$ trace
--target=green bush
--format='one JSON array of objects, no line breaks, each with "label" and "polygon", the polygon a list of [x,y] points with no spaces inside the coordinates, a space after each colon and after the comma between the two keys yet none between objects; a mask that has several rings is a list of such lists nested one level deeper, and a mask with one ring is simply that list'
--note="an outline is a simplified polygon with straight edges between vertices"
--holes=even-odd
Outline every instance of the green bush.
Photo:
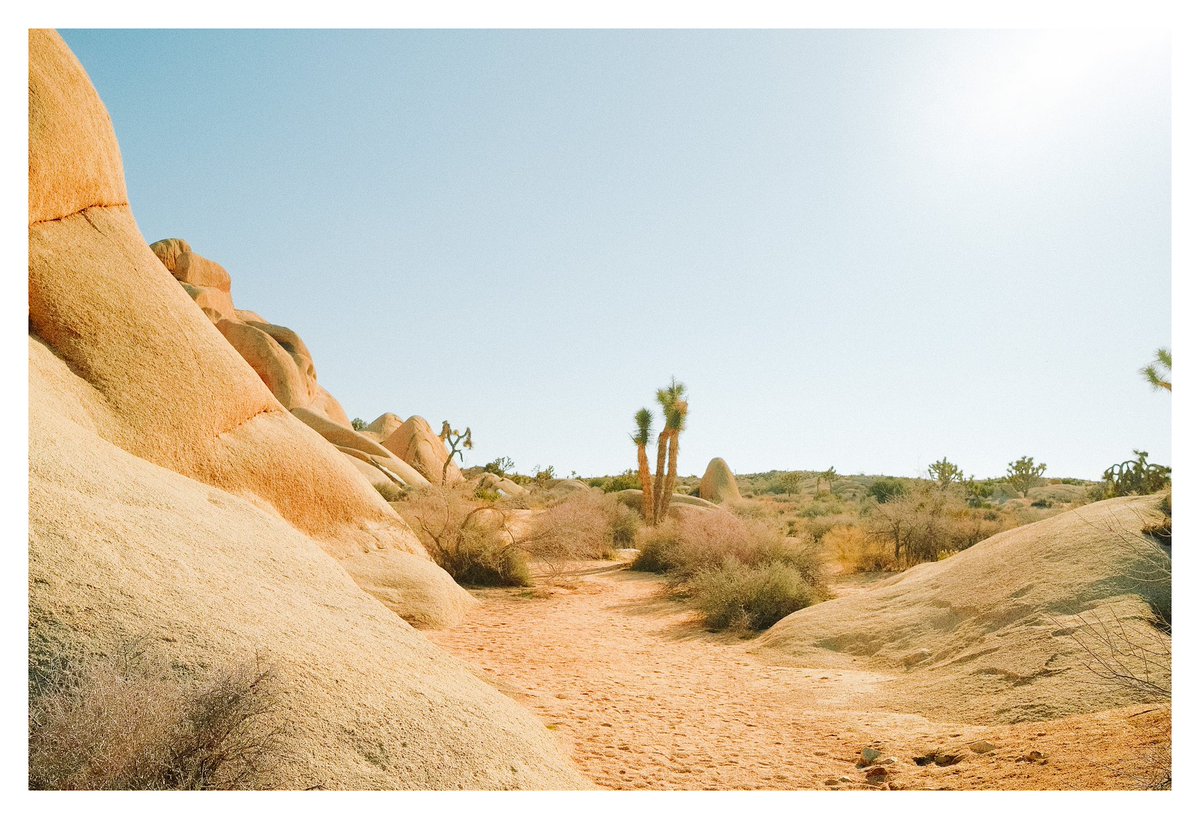
[{"label": "green bush", "polygon": [[905,484],[895,478],[882,478],[873,482],[868,486],[867,493],[879,503],[885,503],[895,498],[903,497],[907,492],[907,488]]},{"label": "green bush", "polygon": [[706,623],[713,628],[762,629],[794,610],[827,597],[821,561],[812,542],[786,538],[765,524],[745,521],[724,513],[691,515],[653,529],[642,530],[639,537],[639,553],[631,568],[664,574],[676,595],[703,613]]},{"label": "green bush", "polygon": [[519,550],[488,542],[486,538],[478,536],[469,536],[443,549],[430,551],[431,556],[455,581],[464,586],[485,587],[520,587],[529,585],[530,575],[528,564],[524,554]]},{"label": "green bush", "polygon": [[691,604],[702,613],[705,623],[710,629],[764,630],[791,613],[820,601],[822,596],[796,567],[786,562],[773,562],[750,567],[731,558],[719,567],[704,569],[690,580],[687,587]]},{"label": "green bush", "polygon": [[1163,465],[1148,463],[1148,452],[1134,450],[1135,459],[1115,464],[1103,473],[1104,487],[1104,497],[1109,498],[1130,495],[1139,495],[1152,494],[1168,486],[1171,480],[1171,468]]},{"label": "green bush", "polygon": [[600,480],[599,483],[591,483],[591,485],[600,487],[604,493],[608,493],[630,489],[641,489],[641,482],[637,472],[631,469],[619,475],[605,478]]}]

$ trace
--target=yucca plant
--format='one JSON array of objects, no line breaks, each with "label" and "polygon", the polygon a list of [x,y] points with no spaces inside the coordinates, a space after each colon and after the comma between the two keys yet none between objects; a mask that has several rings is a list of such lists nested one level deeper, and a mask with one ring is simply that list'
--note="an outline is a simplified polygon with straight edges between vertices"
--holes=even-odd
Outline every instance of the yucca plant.
[{"label": "yucca plant", "polygon": [[[687,404],[685,397],[686,386],[672,378],[670,384],[665,388],[658,390],[656,397],[663,410],[665,420],[663,432],[659,436],[657,459],[657,471],[655,484],[653,518],[655,524],[660,523],[666,516],[677,473],[678,451],[678,436],[686,420]],[[664,476],[664,467],[669,471]]]},{"label": "yucca plant", "polygon": [[654,508],[654,501],[652,480],[648,461],[647,448],[650,438],[653,419],[652,412],[647,408],[641,408],[634,415],[636,429],[631,438],[637,447],[638,463],[638,473],[642,490],[642,517],[648,523],[653,522]]},{"label": "yucca plant", "polygon": [[1159,348],[1156,352],[1156,361],[1149,364],[1142,368],[1140,372],[1151,386],[1156,389],[1163,389],[1167,391],[1172,391],[1171,373],[1172,363],[1172,356],[1170,350],[1166,348]]},{"label": "yucca plant", "polygon": [[680,433],[684,430],[688,409],[688,401],[680,399],[674,406],[668,418],[668,422],[671,428],[671,437],[669,443],[668,466],[668,472],[664,489],[661,516],[665,517],[676,485]]}]

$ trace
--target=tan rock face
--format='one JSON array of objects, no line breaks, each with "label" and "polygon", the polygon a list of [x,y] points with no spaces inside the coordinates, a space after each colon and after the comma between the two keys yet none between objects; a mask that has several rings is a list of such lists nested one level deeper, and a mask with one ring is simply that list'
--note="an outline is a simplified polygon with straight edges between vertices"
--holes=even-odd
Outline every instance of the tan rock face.
[{"label": "tan rock face", "polygon": [[156,241],[149,247],[227,340],[251,366],[279,401],[288,409],[306,408],[346,427],[350,427],[350,421],[340,404],[318,384],[312,355],[298,334],[289,328],[269,323],[256,313],[235,309],[231,294],[231,276],[222,266],[196,253],[184,239],[173,238]]},{"label": "tan rock face", "polygon": [[[443,468],[449,453],[447,446],[438,436],[427,421],[419,416],[412,416],[383,441],[383,446],[398,457],[411,465],[423,476],[433,484],[442,485]],[[456,463],[451,462],[446,472],[446,484],[455,484],[463,481],[462,473]]]},{"label": "tan rock face", "polygon": [[30,65],[29,88],[29,223],[58,219],[90,207],[125,205],[128,200],[120,152],[108,113],[74,54],[54,32],[31,30],[29,36]]},{"label": "tan rock face", "polygon": [[[278,674],[291,729],[279,768],[263,773],[255,786],[294,788],[569,788],[586,786],[536,720],[436,649],[396,614],[415,622],[448,623],[472,603],[469,597],[429,560],[414,535],[349,459],[286,409],[191,299],[141,237],[125,199],[120,157],[107,114],[78,62],[55,32],[31,31],[30,41],[29,410],[29,603],[31,660],[48,661],[68,650],[109,653],[128,640],[144,640],[185,668],[225,668],[260,654]],[[174,248],[175,265],[189,250]]]},{"label": "tan rock face", "polygon": [[709,463],[703,476],[699,488],[700,498],[719,504],[742,498],[734,474],[726,462],[721,458],[713,458]]}]

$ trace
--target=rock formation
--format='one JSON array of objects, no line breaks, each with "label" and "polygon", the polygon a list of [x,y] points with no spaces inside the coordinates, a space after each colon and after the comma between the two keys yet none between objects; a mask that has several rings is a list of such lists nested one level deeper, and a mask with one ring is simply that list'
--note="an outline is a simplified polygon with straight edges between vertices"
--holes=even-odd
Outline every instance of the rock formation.
[{"label": "rock formation", "polygon": [[703,499],[719,504],[731,501],[741,500],[741,496],[734,474],[724,459],[717,457],[710,461],[701,480],[699,488],[699,496]]},{"label": "rock formation", "polygon": [[[761,651],[782,652],[810,667],[874,669],[896,677],[877,694],[891,711],[897,708],[940,718],[987,723],[1043,720],[1154,700],[1147,692],[1112,684],[1088,668],[1098,666],[1089,652],[1128,651],[1126,661],[1141,667],[1144,649],[1154,661],[1144,670],[1151,683],[1170,689],[1170,639],[1152,625],[1152,610],[1170,611],[1169,554],[1140,531],[1151,515],[1153,500],[1142,497],[1103,501],[998,534],[942,561],[923,564],[864,590],[793,613],[772,627],[761,639]],[[1105,632],[1117,645],[1104,645]]]},{"label": "rock formation", "polygon": [[255,317],[227,314],[219,269],[188,258],[182,243],[164,251],[176,270],[214,292],[207,319],[144,242],[128,205],[118,144],[107,113],[79,62],[55,32],[29,32],[29,626],[31,663],[44,664],[75,651],[106,654],[133,640],[173,660],[181,671],[225,668],[257,655],[273,669],[289,726],[279,767],[262,772],[255,786],[291,788],[573,788],[586,786],[540,722],[429,643],[404,620],[448,623],[472,600],[429,560],[414,535],[350,461],[285,407],[209,319],[213,316],[259,330],[284,347]]},{"label": "rock formation", "polygon": [[[443,469],[450,453],[446,446],[425,419],[419,416],[412,416],[382,440],[383,447],[413,467],[432,484],[439,485],[443,484]],[[457,464],[451,461],[445,472],[445,484],[456,484],[463,482],[463,476]],[[374,423],[380,423],[391,414],[386,414]]]}]

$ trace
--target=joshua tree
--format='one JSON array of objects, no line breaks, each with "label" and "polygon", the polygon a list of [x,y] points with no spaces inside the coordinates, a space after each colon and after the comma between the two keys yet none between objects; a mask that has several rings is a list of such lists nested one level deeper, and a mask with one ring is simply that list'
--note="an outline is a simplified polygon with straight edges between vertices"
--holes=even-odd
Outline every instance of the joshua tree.
[{"label": "joshua tree", "polygon": [[657,438],[656,469],[653,496],[654,500],[652,512],[653,523],[657,525],[665,515],[669,499],[664,493],[666,477],[665,473],[668,450],[673,434],[671,423],[674,407],[682,398],[685,387],[673,378],[668,386],[657,391],[656,398],[662,409],[667,422]]},{"label": "joshua tree", "polygon": [[944,490],[948,488],[950,484],[956,481],[962,482],[964,477],[961,469],[954,464],[948,461],[948,458],[944,457],[942,459],[929,465],[928,469],[928,473],[931,479],[937,482],[940,488]]},{"label": "joshua tree", "polygon": [[833,495],[833,481],[836,479],[837,475],[835,468],[831,466],[830,468],[822,472],[818,477],[817,485],[819,489],[820,480],[824,479],[827,484],[829,493]]},{"label": "joshua tree", "polygon": [[1035,465],[1032,456],[1025,456],[1008,465],[1007,477],[1008,481],[1019,494],[1024,498],[1031,487],[1035,486],[1047,467],[1044,463]]},{"label": "joshua tree", "polygon": [[1166,348],[1159,348],[1156,352],[1156,361],[1145,366],[1140,371],[1149,384],[1156,389],[1166,389],[1169,393],[1172,389],[1171,375],[1172,359],[1170,350]]},{"label": "joshua tree", "polygon": [[682,385],[680,385],[680,397],[672,406],[671,410],[667,414],[666,423],[671,429],[671,433],[668,463],[668,472],[659,511],[659,520],[665,517],[675,486],[677,475],[679,440],[680,433],[684,430],[688,408],[688,402],[682,398]]},{"label": "joshua tree", "polygon": [[450,451],[443,465],[442,476],[442,485],[446,483],[448,469],[456,453],[461,460],[463,459],[462,450],[473,448],[469,426],[461,433],[457,430],[452,430],[448,421],[444,420],[439,438],[449,446]]},{"label": "joshua tree", "polygon": [[646,448],[650,440],[653,417],[652,412],[647,408],[641,408],[635,414],[634,418],[636,426],[635,433],[630,436],[637,448],[638,464],[638,473],[642,490],[642,517],[648,523],[653,523],[654,507],[653,487]]}]

